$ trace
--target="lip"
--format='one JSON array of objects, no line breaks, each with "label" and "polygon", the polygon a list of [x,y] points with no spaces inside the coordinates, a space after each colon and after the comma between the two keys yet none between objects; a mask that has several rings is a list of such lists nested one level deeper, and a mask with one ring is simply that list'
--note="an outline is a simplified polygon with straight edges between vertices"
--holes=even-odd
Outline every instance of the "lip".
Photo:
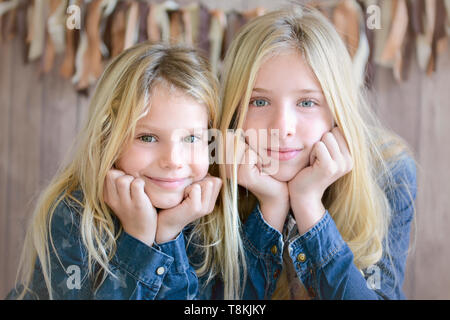
[{"label": "lip", "polygon": [[150,177],[146,177],[154,184],[164,189],[176,189],[185,186],[188,179],[186,178],[162,178]]},{"label": "lip", "polygon": [[287,161],[292,159],[296,157],[302,150],[303,149],[289,148],[280,148],[276,150],[269,149],[265,149],[267,150],[268,157],[269,156],[280,161]]}]

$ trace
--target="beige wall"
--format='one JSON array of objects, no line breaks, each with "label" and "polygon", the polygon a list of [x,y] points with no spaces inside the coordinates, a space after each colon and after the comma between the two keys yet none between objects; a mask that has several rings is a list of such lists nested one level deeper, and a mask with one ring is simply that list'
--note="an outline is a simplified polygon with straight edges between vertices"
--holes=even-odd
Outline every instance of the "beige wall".
[{"label": "beige wall", "polygon": [[[32,210],[36,197],[57,169],[79,129],[87,108],[88,98],[76,94],[70,82],[62,80],[55,71],[43,77],[38,74],[38,62],[25,65],[22,61],[22,44],[16,40],[6,45],[0,43],[0,297],[4,296],[13,285],[20,250],[23,243],[26,222]],[[415,299],[450,299],[450,275],[447,271],[450,264],[450,247],[446,238],[450,231],[450,217],[448,213],[450,205],[450,171],[448,165],[450,158],[450,127],[447,123],[450,119],[450,49],[438,60],[438,72],[429,78],[418,70],[417,64],[413,64],[408,82],[397,84],[393,79],[391,71],[381,67],[377,68],[373,96],[377,112],[386,124],[406,139],[414,151],[420,166],[418,174],[419,189],[418,189],[415,251],[409,256],[404,289],[407,297]],[[270,9],[287,1],[239,1],[235,0],[219,1],[204,1],[211,8],[216,6],[227,10],[233,8],[242,10],[262,5]],[[191,1],[184,0],[180,4]]]}]

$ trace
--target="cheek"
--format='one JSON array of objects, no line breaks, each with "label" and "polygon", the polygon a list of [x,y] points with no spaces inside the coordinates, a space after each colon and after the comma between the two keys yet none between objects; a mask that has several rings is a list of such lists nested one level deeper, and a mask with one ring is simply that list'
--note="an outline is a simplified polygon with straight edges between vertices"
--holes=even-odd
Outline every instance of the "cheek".
[{"label": "cheek", "polygon": [[154,154],[149,152],[144,149],[134,146],[132,146],[124,151],[119,159],[115,163],[116,168],[120,170],[125,172],[126,174],[131,175],[137,177],[141,171],[149,165],[153,160]]},{"label": "cheek", "polygon": [[209,147],[208,143],[206,143],[202,145],[202,146],[199,150],[198,154],[196,156],[196,160],[191,163],[190,167],[193,174],[196,179],[200,180],[204,178],[208,174],[209,164],[210,166],[209,151]]},{"label": "cheek", "polygon": [[190,165],[192,174],[194,181],[198,181],[203,179],[207,175],[209,167],[209,160],[207,156],[200,161],[198,161]]},{"label": "cheek", "polygon": [[262,114],[261,112],[258,114],[251,109],[249,109],[245,117],[245,120],[243,126],[243,130],[246,131],[249,129],[256,129],[254,130],[261,129],[266,129],[268,128],[268,124],[267,119],[271,117],[266,112],[265,116],[261,116]]},{"label": "cheek", "polygon": [[115,166],[118,169],[126,173],[127,174],[132,174],[135,170],[135,165],[136,167],[135,161],[136,157],[130,149],[125,149],[122,153],[118,160],[116,161]]},{"label": "cheek", "polygon": [[331,130],[331,122],[323,120],[316,121],[312,121],[301,126],[298,130],[303,142],[306,147],[310,147],[316,143],[316,142],[320,141],[323,135]]},{"label": "cheek", "polygon": [[192,152],[194,156],[189,163],[189,165],[192,177],[193,177],[194,181],[198,181],[201,180],[207,175],[209,167],[209,153],[208,144],[204,143],[206,144],[203,145],[198,149]]},{"label": "cheek", "polygon": [[245,135],[245,139],[248,144],[253,150],[257,150],[261,147],[266,147],[270,142],[269,138],[270,134],[269,129],[269,124],[267,120],[268,116],[264,117],[259,116],[254,114],[250,109],[247,114],[246,119],[243,125],[243,130]]}]

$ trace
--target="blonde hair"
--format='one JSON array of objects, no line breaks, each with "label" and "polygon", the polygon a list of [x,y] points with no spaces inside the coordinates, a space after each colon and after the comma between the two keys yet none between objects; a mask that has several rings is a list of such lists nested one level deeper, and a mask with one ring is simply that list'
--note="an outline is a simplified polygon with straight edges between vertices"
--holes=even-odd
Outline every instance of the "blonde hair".
[{"label": "blonde hair", "polygon": [[[327,189],[323,198],[324,205],[331,214],[343,238],[352,250],[356,266],[361,270],[377,262],[383,255],[383,241],[387,241],[387,233],[392,211],[383,187],[394,188],[388,162],[407,149],[406,145],[400,138],[381,127],[369,105],[364,88],[359,88],[353,77],[351,59],[345,46],[331,23],[317,10],[301,6],[287,8],[267,13],[250,21],[239,33],[230,46],[224,62],[222,85],[222,107],[221,130],[242,128],[257,73],[262,64],[269,55],[284,50],[298,50],[316,76],[320,84],[336,125],[341,129],[347,141],[353,160],[354,166],[352,171],[335,182]],[[228,210],[240,212],[243,219],[247,217],[256,200],[254,196],[247,197],[240,193],[236,178],[237,166],[235,162],[232,178],[224,186],[224,192],[232,205]],[[288,293],[286,275],[282,274],[273,298],[287,297]]]},{"label": "blonde hair", "polygon": [[[27,232],[19,267],[18,277],[24,288],[18,298],[23,298],[26,292],[30,292],[30,284],[36,259],[39,259],[50,299],[52,299],[50,252],[49,242],[57,255],[50,229],[53,214],[59,203],[65,199],[71,199],[81,206],[80,232],[83,243],[87,250],[88,257],[89,275],[94,275],[94,270],[100,270],[95,276],[99,286],[110,271],[109,262],[115,254],[116,241],[122,230],[114,231],[113,214],[103,200],[103,185],[108,170],[112,168],[125,144],[133,137],[136,123],[148,108],[151,90],[155,83],[161,81],[191,96],[206,107],[209,115],[209,127],[216,127],[219,104],[218,82],[206,60],[191,48],[143,42],[123,52],[110,62],[98,83],[94,94],[91,100],[86,124],[79,134],[77,147],[72,161],[57,173],[40,197]],[[239,281],[239,272],[229,248],[236,251],[236,245],[229,244],[227,236],[232,224],[228,216],[223,216],[219,206],[214,212],[196,224],[202,251],[205,257],[199,269],[199,275],[209,273],[209,279],[218,273],[230,284],[225,287],[225,297],[233,297],[233,291],[229,288]],[[81,190],[83,197],[81,202],[72,195],[75,190]],[[214,260],[217,256],[223,258]]]}]

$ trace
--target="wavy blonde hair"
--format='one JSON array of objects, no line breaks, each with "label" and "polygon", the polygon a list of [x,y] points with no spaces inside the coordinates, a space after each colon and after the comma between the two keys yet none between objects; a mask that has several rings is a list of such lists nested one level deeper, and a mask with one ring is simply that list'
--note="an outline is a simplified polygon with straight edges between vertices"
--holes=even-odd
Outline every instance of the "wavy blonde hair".
[{"label": "wavy blonde hair", "polygon": [[[353,252],[355,265],[361,270],[377,262],[383,255],[383,241],[387,241],[387,235],[391,214],[391,210],[384,187],[393,187],[388,162],[409,148],[398,136],[382,128],[369,105],[364,88],[359,88],[353,76],[351,59],[345,46],[332,24],[318,10],[298,5],[270,12],[249,22],[239,33],[232,43],[227,53],[224,63],[221,94],[223,111],[220,126],[222,132],[243,127],[252,91],[258,70],[269,55],[285,50],[298,50],[316,76],[320,84],[336,125],[340,127],[347,141],[353,159],[354,167],[352,171],[335,182],[325,192],[323,202],[333,218],[342,236]],[[229,204],[227,210],[238,212],[244,220],[254,207],[256,199],[253,195],[245,196],[237,183],[237,166],[234,162],[233,175],[224,186],[224,193]],[[288,298],[286,275],[283,271],[273,298]]]},{"label": "wavy blonde hair", "polygon": [[[125,144],[133,137],[136,123],[148,108],[151,89],[157,81],[162,81],[184,92],[206,106],[209,114],[209,127],[216,127],[219,104],[219,92],[217,79],[211,72],[209,64],[193,49],[180,46],[171,46],[144,42],[124,51],[110,62],[98,83],[90,104],[86,124],[79,134],[73,160],[57,173],[40,197],[26,235],[25,244],[21,256],[17,282],[23,285],[24,289],[18,297],[22,299],[29,290],[36,258],[41,264],[43,273],[50,300],[52,296],[50,254],[50,244],[56,253],[50,231],[51,221],[55,209],[62,200],[68,198],[78,203],[82,208],[80,225],[81,237],[88,254],[89,276],[94,275],[94,270],[100,270],[95,276],[103,275],[97,283],[101,284],[107,274],[111,274],[109,268],[109,262],[115,254],[117,238],[122,230],[115,231],[112,212],[103,200],[103,187],[106,174],[113,166]],[[208,279],[212,279],[218,273],[226,283],[224,295],[228,298],[234,298],[234,288],[239,286],[239,271],[235,260],[239,247],[232,235],[234,230],[232,218],[221,214],[220,205],[212,213],[195,224],[199,247],[204,255],[204,259],[197,270],[199,275],[209,274]],[[82,190],[84,200],[78,201],[73,195],[74,190]]]}]

